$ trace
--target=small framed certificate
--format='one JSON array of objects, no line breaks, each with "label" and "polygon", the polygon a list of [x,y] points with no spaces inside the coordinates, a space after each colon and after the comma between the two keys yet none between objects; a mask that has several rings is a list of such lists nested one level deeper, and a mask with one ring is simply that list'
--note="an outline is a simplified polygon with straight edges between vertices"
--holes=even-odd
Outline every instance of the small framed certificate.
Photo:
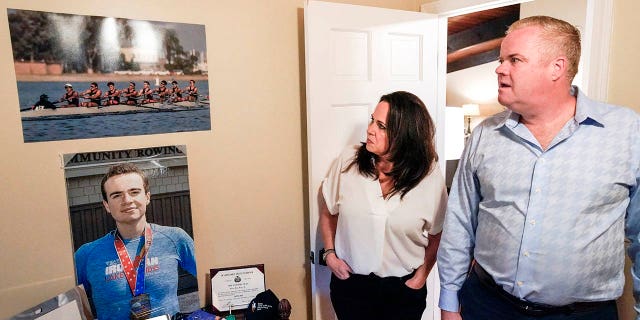
[{"label": "small framed certificate", "polygon": [[259,264],[255,265],[250,265],[234,267],[220,268],[210,269],[210,277],[212,306],[214,312],[224,312],[242,310],[247,309],[249,304],[257,295],[265,290],[265,281],[264,264]]}]

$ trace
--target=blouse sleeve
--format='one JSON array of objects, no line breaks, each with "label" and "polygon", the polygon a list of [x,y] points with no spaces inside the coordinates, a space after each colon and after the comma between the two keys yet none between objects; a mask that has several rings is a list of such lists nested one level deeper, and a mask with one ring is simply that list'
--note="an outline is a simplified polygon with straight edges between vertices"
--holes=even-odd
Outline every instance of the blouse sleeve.
[{"label": "blouse sleeve", "polygon": [[341,175],[345,165],[345,159],[350,162],[354,155],[354,148],[348,148],[343,153],[334,160],[328,172],[327,176],[323,180],[321,189],[326,204],[329,211],[333,216],[339,213],[340,183]]},{"label": "blouse sleeve", "polygon": [[433,218],[433,224],[427,232],[432,235],[436,235],[441,232],[443,228],[444,218],[447,206],[448,196],[446,189],[445,181],[439,166],[436,163],[433,171],[430,175],[432,176],[432,192],[434,192],[433,201],[434,199],[434,206],[435,214]]}]

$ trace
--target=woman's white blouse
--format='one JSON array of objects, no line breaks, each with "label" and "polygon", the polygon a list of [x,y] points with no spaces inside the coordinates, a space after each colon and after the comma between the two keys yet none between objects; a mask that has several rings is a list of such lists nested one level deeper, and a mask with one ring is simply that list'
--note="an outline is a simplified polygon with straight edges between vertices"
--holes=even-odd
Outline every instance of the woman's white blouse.
[{"label": "woman's white blouse", "polygon": [[443,176],[437,164],[423,180],[400,200],[400,195],[396,194],[387,200],[383,198],[379,181],[359,174],[356,164],[346,172],[342,172],[354,158],[358,145],[348,148],[336,159],[322,185],[322,193],[330,213],[334,215],[339,214],[334,246],[338,257],[344,260],[352,269],[354,273],[366,275],[372,273],[382,277],[393,276],[403,276],[410,273],[424,263],[425,248],[428,244],[427,234],[435,235],[441,232],[447,200],[447,195]]}]

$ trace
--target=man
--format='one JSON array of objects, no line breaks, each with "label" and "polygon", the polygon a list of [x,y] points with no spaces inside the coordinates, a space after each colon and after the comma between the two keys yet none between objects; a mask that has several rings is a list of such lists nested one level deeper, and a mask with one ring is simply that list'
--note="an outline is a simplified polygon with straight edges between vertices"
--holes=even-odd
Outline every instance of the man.
[{"label": "man", "polygon": [[55,110],[56,108],[55,104],[48,100],[48,95],[44,94],[41,94],[38,101],[33,105],[32,110],[37,110],[50,109]]},{"label": "man", "polygon": [[79,105],[79,96],[77,92],[78,91],[75,91],[70,83],[66,83],[64,86],[65,90],[65,94],[59,99],[59,102],[66,102],[66,104],[61,106],[62,108],[69,107],[78,107]]},{"label": "man", "polygon": [[196,101],[198,96],[198,89],[196,85],[195,84],[195,80],[189,80],[189,86],[185,87],[185,88],[183,91],[187,93],[187,97],[188,101]]},{"label": "man", "polygon": [[143,88],[138,92],[138,96],[143,98],[142,102],[140,103],[144,104],[157,102],[158,101],[154,100],[153,94],[154,92],[152,88],[151,90],[150,84],[148,81],[144,81],[143,84]]},{"label": "man", "polygon": [[101,185],[104,207],[115,221],[116,229],[101,238],[80,247],[75,254],[77,280],[79,284],[83,284],[92,301],[99,319],[142,319],[166,314],[172,316],[179,311],[177,295],[178,283],[178,266],[195,276],[196,270],[193,241],[186,232],[179,228],[146,223],[146,207],[151,202],[148,181],[143,172],[134,165],[126,163],[113,166],[103,178]]},{"label": "man", "polygon": [[[501,47],[498,68],[498,100],[507,110],[484,121],[473,131],[460,162],[451,191],[438,260],[441,283],[440,306],[443,320],[462,319],[617,319],[615,299],[621,295],[624,283],[624,230],[626,221],[627,235],[632,241],[630,255],[635,262],[638,252],[638,234],[640,230],[640,198],[638,194],[640,179],[640,117],[631,110],[590,100],[571,83],[576,73],[580,55],[580,36],[578,30],[566,22],[548,17],[529,17],[516,22],[509,29]],[[636,264],[634,273],[640,276],[640,268]]]},{"label": "man", "polygon": [[82,102],[81,106],[84,107],[98,107],[101,105],[101,101],[102,91],[98,88],[98,84],[95,82],[91,82],[90,85],[89,89],[83,92],[83,97],[84,99],[88,99],[88,101]]},{"label": "man", "polygon": [[122,89],[122,93],[127,100],[126,99],[126,104],[129,105],[136,105],[137,101],[138,93],[135,87],[136,86],[135,82],[129,82],[128,88]]},{"label": "man", "polygon": [[172,83],[172,88],[170,89],[171,97],[171,101],[173,102],[177,102],[184,101],[183,97],[182,96],[182,89],[178,86],[178,82],[175,80],[174,80],[170,83]]},{"label": "man", "polygon": [[170,93],[169,89],[166,87],[167,83],[167,81],[166,80],[162,80],[159,87],[153,90],[158,96],[159,97],[158,101],[165,101],[169,95]]},{"label": "man", "polygon": [[104,98],[106,98],[106,100],[104,104],[106,106],[112,105],[116,105],[120,104],[120,97],[121,91],[115,88],[115,84],[113,82],[109,82],[107,83],[108,89],[104,94]]}]

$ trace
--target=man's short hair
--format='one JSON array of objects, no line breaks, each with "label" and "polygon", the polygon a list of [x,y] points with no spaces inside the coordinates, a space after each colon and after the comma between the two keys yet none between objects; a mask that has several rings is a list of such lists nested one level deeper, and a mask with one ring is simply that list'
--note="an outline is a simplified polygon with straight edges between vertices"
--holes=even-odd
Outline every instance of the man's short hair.
[{"label": "man's short hair", "polygon": [[538,27],[542,30],[541,35],[542,42],[538,44],[540,52],[548,58],[554,58],[553,55],[565,55],[568,60],[567,76],[571,82],[578,71],[578,65],[580,60],[581,48],[580,31],[568,22],[558,19],[546,16],[531,16],[514,22],[507,30],[507,34],[515,30],[528,27]]},{"label": "man's short hair", "polygon": [[108,172],[103,176],[101,183],[101,190],[102,196],[104,201],[107,201],[107,196],[105,188],[105,184],[108,179],[115,176],[133,173],[140,175],[143,181],[143,185],[145,193],[149,192],[149,184],[148,179],[142,170],[141,170],[135,165],[131,163],[122,163],[113,166],[109,168]]}]

